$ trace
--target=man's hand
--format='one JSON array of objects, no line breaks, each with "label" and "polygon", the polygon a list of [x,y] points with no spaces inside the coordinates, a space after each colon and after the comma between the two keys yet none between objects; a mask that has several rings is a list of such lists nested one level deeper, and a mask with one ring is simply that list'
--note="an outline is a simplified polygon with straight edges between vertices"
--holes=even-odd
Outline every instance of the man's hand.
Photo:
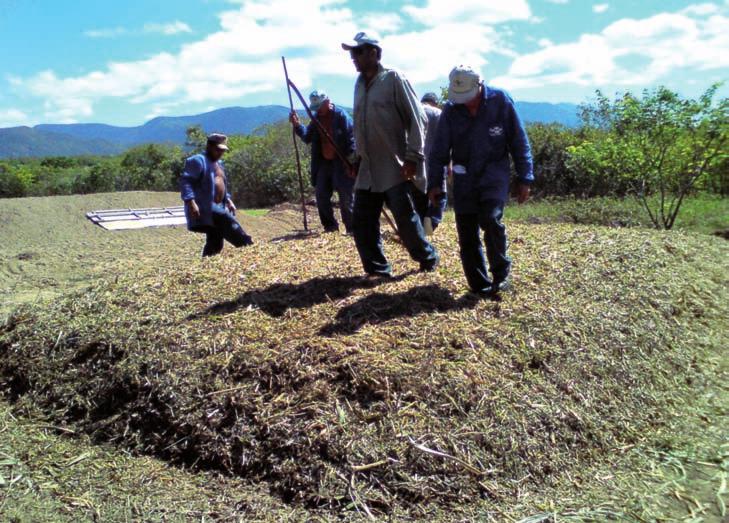
[{"label": "man's hand", "polygon": [[417,164],[412,161],[406,160],[403,165],[401,169],[401,174],[403,178],[407,181],[411,181],[411,180],[415,179],[417,170]]},{"label": "man's hand", "polygon": [[237,209],[232,200],[228,199],[226,203],[226,206],[230,213],[234,215],[236,214]]},{"label": "man's hand", "polygon": [[199,219],[201,215],[200,210],[194,199],[186,201],[186,205],[187,205],[190,216],[195,219]]},{"label": "man's hand", "polygon": [[300,122],[297,114],[294,110],[290,113],[289,120],[292,125],[296,126],[300,125]]},{"label": "man's hand", "polygon": [[524,204],[529,199],[530,195],[530,185],[525,184],[521,184],[518,186],[517,199],[518,204]]},{"label": "man's hand", "polygon": [[440,187],[434,187],[428,192],[428,196],[430,201],[434,207],[438,207],[440,203],[439,201],[443,193]]}]

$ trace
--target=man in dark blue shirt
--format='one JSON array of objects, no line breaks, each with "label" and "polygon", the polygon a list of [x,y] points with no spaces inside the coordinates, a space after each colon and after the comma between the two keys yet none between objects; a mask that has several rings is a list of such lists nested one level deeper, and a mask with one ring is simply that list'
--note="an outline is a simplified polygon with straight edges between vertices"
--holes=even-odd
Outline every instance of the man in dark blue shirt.
[{"label": "man in dark blue shirt", "polygon": [[206,234],[206,241],[202,254],[203,258],[221,253],[225,239],[236,247],[240,247],[253,244],[252,240],[243,229],[235,217],[236,208],[227,187],[227,181],[222,160],[224,153],[228,151],[227,136],[220,134],[213,134],[208,137],[205,153],[192,156],[186,160],[184,171],[180,179],[181,197],[184,202],[188,230]]},{"label": "man in dark blue shirt", "polygon": [[[311,144],[311,182],[315,190],[320,220],[326,232],[336,232],[340,227],[335,217],[331,200],[334,189],[338,193],[341,217],[347,233],[352,232],[353,190],[355,174],[349,171],[338,156],[335,147],[320,131],[315,122],[311,122],[307,127],[300,123],[296,112],[291,112],[290,119],[296,133],[305,143]],[[315,90],[310,95],[310,109],[324,129],[335,142],[338,149],[347,158],[352,156],[354,149],[353,123],[346,111],[334,105],[323,91]]]},{"label": "man in dark blue shirt", "polygon": [[[511,98],[504,91],[488,87],[482,82],[479,74],[469,67],[459,66],[451,71],[449,78],[449,100],[445,105],[441,115],[429,161],[428,194],[434,204],[447,192],[444,169],[452,160],[454,204],[462,265],[471,290],[480,294],[491,294],[508,289],[511,260],[507,255],[507,241],[505,227],[502,221],[505,203],[508,199],[511,169],[510,156],[514,163],[518,180],[518,200],[521,204],[528,199],[533,176],[533,162],[528,138]],[[492,277],[489,278],[480,237],[483,230],[487,256]]]}]

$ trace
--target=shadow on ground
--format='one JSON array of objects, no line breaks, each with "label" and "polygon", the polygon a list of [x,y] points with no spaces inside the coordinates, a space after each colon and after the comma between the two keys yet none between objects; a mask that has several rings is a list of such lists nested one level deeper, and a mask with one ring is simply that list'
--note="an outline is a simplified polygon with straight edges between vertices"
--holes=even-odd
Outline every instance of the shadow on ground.
[{"label": "shadow on ground", "polygon": [[458,299],[454,298],[450,291],[437,285],[429,285],[412,288],[408,291],[394,294],[380,293],[371,294],[354,303],[339,310],[334,321],[322,327],[319,332],[322,336],[329,336],[353,334],[365,325],[377,325],[398,318],[409,318],[422,313],[443,312],[454,311],[473,307],[483,299],[473,294],[467,294]]},{"label": "shadow on ground", "polygon": [[383,284],[400,281],[413,273],[405,273],[394,278],[388,279],[373,279],[360,276],[315,278],[299,284],[280,283],[271,285],[263,289],[249,291],[242,294],[235,299],[216,303],[202,311],[189,315],[187,320],[193,320],[205,317],[227,315],[252,306],[274,317],[281,317],[288,309],[302,309],[333,300],[340,300],[351,295],[354,290],[361,289],[371,289]]}]

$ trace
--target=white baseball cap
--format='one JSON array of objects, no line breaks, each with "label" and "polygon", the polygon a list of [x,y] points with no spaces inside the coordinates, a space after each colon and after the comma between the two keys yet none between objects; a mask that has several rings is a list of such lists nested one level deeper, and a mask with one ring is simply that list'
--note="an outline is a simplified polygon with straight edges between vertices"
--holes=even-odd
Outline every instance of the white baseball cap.
[{"label": "white baseball cap", "polygon": [[326,100],[330,100],[328,96],[323,90],[315,90],[310,93],[309,97],[310,103],[310,107],[309,105],[311,111],[316,112]]},{"label": "white baseball cap", "polygon": [[342,47],[345,51],[349,51],[367,44],[376,47],[381,48],[378,37],[375,35],[369,35],[364,32],[358,32],[355,36],[352,42],[346,43],[341,43]]},{"label": "white baseball cap", "polygon": [[449,80],[448,97],[451,102],[458,104],[462,104],[471,100],[478,94],[481,83],[481,75],[469,66],[460,65],[453,68],[449,75]]}]

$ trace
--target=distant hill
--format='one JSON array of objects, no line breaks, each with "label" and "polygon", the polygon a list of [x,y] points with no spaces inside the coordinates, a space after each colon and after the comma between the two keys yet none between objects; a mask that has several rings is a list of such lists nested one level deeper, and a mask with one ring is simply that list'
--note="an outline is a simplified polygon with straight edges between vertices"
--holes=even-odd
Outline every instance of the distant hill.
[{"label": "distant hill", "polygon": [[11,128],[0,129],[0,158],[42,157],[47,156],[111,155],[120,153],[126,148],[122,145],[98,138],[82,139],[69,134],[50,131],[27,127],[15,127]]},{"label": "distant hill", "polygon": [[549,103],[533,102],[516,102],[517,110],[524,121],[531,123],[559,123],[569,127],[575,127],[579,124],[578,111],[578,106],[574,104],[566,103],[553,104]]},{"label": "distant hill", "polygon": [[[228,134],[249,134],[263,125],[286,119],[290,110],[283,106],[269,105],[253,107],[231,107],[191,116],[169,117],[158,117],[140,126],[134,127],[121,127],[103,124],[41,124],[33,128],[23,127],[0,129],[0,158],[55,156],[74,156],[88,154],[116,154],[132,146],[147,143],[184,143],[186,129],[193,125],[201,125],[206,132],[220,132]],[[528,122],[560,123],[569,126],[577,125],[577,106],[572,104],[559,104],[524,102],[517,102],[518,109],[523,119]]]},{"label": "distant hill", "polygon": [[193,125],[200,125],[208,132],[219,132],[229,134],[249,134],[261,126],[287,118],[289,111],[285,106],[237,107],[225,108],[197,115],[174,117],[157,117],[141,126],[133,127],[119,127],[101,124],[44,124],[36,126],[36,129],[66,134],[82,139],[102,139],[127,146],[145,143],[184,143],[186,129]]}]

